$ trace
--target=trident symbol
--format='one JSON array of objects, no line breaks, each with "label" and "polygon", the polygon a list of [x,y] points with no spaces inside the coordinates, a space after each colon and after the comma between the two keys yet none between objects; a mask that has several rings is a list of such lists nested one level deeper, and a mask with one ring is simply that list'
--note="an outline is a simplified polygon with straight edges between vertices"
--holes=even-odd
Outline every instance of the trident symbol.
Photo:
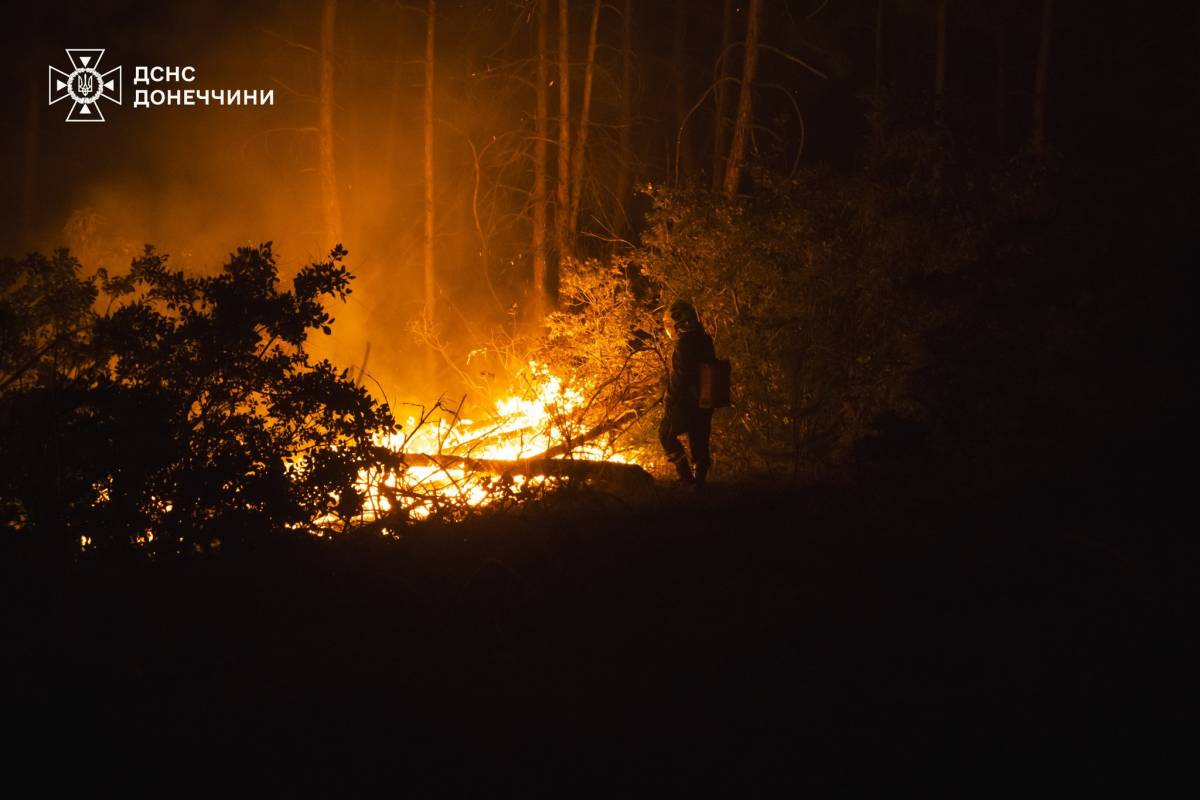
[{"label": "trident symbol", "polygon": [[85,74],[78,77],[79,93],[84,96],[91,96],[94,86],[94,77],[89,74]]}]

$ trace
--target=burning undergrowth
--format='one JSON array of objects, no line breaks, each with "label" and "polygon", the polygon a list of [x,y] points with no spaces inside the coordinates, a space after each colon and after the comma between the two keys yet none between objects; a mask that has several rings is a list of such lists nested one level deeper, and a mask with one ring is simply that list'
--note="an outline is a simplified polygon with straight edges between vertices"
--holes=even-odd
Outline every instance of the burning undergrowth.
[{"label": "burning undergrowth", "polygon": [[644,487],[651,479],[644,469],[652,460],[645,443],[629,432],[641,418],[637,408],[613,408],[609,389],[621,382],[597,386],[579,379],[563,378],[545,364],[531,359],[513,380],[511,393],[468,416],[465,396],[453,405],[441,400],[428,407],[420,407],[405,418],[397,431],[376,438],[382,454],[378,464],[360,471],[355,489],[362,499],[360,512],[351,518],[329,515],[318,521],[323,533],[365,524],[389,533],[410,520],[459,520],[482,509],[507,510],[544,498],[548,492],[583,485],[619,492]]},{"label": "burning undergrowth", "polygon": [[[395,431],[375,437],[381,457],[357,476],[353,514],[330,513],[317,520],[321,535],[363,525],[391,533],[413,520],[459,520],[477,512],[508,510],[543,498],[551,492],[580,485],[621,494],[647,485],[658,466],[651,433],[653,410],[660,396],[664,359],[658,340],[646,331],[655,329],[652,311],[629,297],[629,280],[623,271],[594,263],[578,265],[562,283],[562,310],[549,315],[541,329],[520,336],[498,335],[458,360],[429,324],[417,324],[413,330],[422,345],[452,366],[473,391],[452,404],[442,399],[429,406],[399,405],[411,409]],[[481,373],[494,378],[495,371],[470,372],[473,362],[486,361],[507,377],[501,386],[478,378]],[[498,398],[488,403],[469,402],[478,397]]]},{"label": "burning undergrowth", "polygon": [[338,247],[327,261],[302,268],[286,283],[279,278],[270,244],[237,250],[218,276],[192,276],[169,268],[166,256],[148,248],[126,274],[86,273],[67,252],[0,262],[4,302],[23,312],[0,314],[0,464],[0,526],[72,553],[137,550],[154,557],[202,552],[283,530],[329,537],[354,528],[390,533],[421,520],[456,521],[476,513],[509,510],[577,486],[614,493],[649,484],[653,458],[648,433],[663,368],[652,335],[640,335],[617,291],[622,282],[593,269],[587,282],[565,286],[563,310],[504,343],[475,349],[465,360],[469,368],[482,351],[505,366],[457,402],[441,400],[426,406],[394,405],[347,370],[309,357],[310,336],[333,333],[329,303],[346,299],[352,279]]}]

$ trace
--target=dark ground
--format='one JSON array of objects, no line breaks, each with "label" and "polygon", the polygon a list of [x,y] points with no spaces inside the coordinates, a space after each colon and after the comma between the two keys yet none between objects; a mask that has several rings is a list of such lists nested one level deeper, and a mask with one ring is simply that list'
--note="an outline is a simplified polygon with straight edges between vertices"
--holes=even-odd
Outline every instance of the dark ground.
[{"label": "dark ground", "polygon": [[977,758],[993,764],[973,777],[980,787],[1036,775],[1052,763],[1072,785],[1101,784],[1153,754],[1157,765],[1139,774],[1142,787],[1189,751],[1194,709],[1183,689],[1194,682],[1195,540],[1165,511],[1178,490],[1147,471],[1138,476],[1082,474],[1004,484],[986,493],[927,476],[919,486],[895,472],[843,487],[772,488],[720,485],[702,502],[670,492],[635,508],[594,497],[574,498],[574,510],[413,531],[399,541],[266,541],[254,549],[186,563],[39,569],[7,557],[5,617],[11,729],[21,733],[18,767],[46,758],[79,774],[128,780],[158,771],[201,782],[246,766],[272,781],[356,781],[372,775],[397,786],[438,789],[515,776],[528,786],[646,788],[702,784],[747,793],[777,782],[846,784],[901,781],[894,765],[947,777]]}]

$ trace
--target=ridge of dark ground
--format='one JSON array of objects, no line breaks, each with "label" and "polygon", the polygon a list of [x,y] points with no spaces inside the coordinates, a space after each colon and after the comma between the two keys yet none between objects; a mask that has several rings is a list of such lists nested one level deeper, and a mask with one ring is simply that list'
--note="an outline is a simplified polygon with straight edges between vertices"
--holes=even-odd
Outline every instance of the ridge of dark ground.
[{"label": "ridge of dark ground", "polygon": [[974,754],[1001,758],[1012,775],[1032,766],[1035,753],[1089,755],[1092,779],[1141,752],[1169,762],[1190,723],[1197,545],[1170,511],[1186,497],[1184,478],[1163,470],[1124,473],[1012,470],[987,476],[985,490],[918,464],[899,464],[838,486],[718,484],[702,499],[667,487],[635,502],[581,493],[558,509],[408,531],[399,541],[359,537],[332,542],[283,537],[216,557],[176,562],[39,567],[9,553],[5,608],[10,722],[34,755],[94,758],[100,772],[119,777],[180,760],[210,775],[235,763],[264,775],[338,782],[375,773],[429,788],[454,786],[468,775],[518,775],[550,786],[554,774],[575,786],[670,787],[685,781],[750,789],[783,779],[804,783],[849,756],[863,768],[835,780],[861,780],[879,758],[914,764]]}]

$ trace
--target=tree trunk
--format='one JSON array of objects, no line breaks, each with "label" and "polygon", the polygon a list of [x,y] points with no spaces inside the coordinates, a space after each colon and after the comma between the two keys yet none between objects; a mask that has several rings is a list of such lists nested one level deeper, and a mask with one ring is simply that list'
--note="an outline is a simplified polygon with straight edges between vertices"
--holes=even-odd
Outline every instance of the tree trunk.
[{"label": "tree trunk", "polygon": [[686,36],[688,15],[687,0],[676,0],[673,35],[673,58],[672,62],[674,121],[678,151],[674,163],[682,166],[682,174],[687,175],[691,173],[692,168],[689,138],[683,128],[684,118],[687,111],[686,72]]},{"label": "tree trunk", "polygon": [[759,20],[761,13],[761,0],[749,0],[742,75],[732,142],[724,179],[724,194],[731,199],[737,194],[752,122],[752,87],[756,70],[759,33]]},{"label": "tree trunk", "polygon": [[318,149],[320,185],[323,203],[325,241],[322,246],[331,248],[340,241],[342,234],[342,223],[335,164],[333,119],[334,103],[334,66],[333,55],[337,0],[323,0],[320,37],[320,64],[318,110]]},{"label": "tree trunk", "polygon": [[603,0],[594,0],[590,25],[584,75],[584,82],[581,102],[579,127],[573,153],[570,219],[570,235],[574,238],[578,233],[580,208],[584,174],[585,151],[589,130],[589,122],[599,19]]},{"label": "tree trunk", "polygon": [[555,224],[557,257],[548,280],[550,307],[554,308],[558,272],[573,250],[570,235],[570,92],[569,33],[569,0],[558,0],[558,41],[559,125],[558,138]]},{"label": "tree trunk", "polygon": [[394,57],[392,83],[389,95],[388,113],[385,134],[382,170],[382,182],[384,202],[389,209],[393,208],[392,192],[395,165],[396,138],[399,124],[402,67],[401,50],[397,47]]},{"label": "tree trunk", "polygon": [[43,83],[35,77],[30,86],[25,127],[25,154],[21,198],[21,227],[20,235],[22,244],[31,244],[33,240],[33,231],[35,224],[35,198],[37,157],[38,151],[40,114]]},{"label": "tree trunk", "polygon": [[1054,0],[1043,0],[1039,50],[1035,81],[1033,117],[1032,150],[1038,156],[1044,155],[1046,146],[1046,122],[1047,88],[1053,17]]},{"label": "tree trunk", "polygon": [[536,100],[534,152],[534,185],[532,199],[532,234],[533,268],[533,312],[536,319],[540,320],[546,311],[547,283],[546,232],[547,222],[547,166],[546,147],[548,135],[548,46],[549,0],[539,0],[537,18],[537,46],[538,50],[535,93]]},{"label": "tree trunk", "polygon": [[729,56],[733,39],[733,22],[734,0],[724,0],[722,23],[722,39],[714,95],[715,106],[714,123],[714,141],[712,171],[712,190],[721,189],[726,161],[726,152],[727,126],[726,121],[731,73]]},{"label": "tree trunk", "polygon": [[649,476],[638,466],[616,462],[561,458],[570,454],[573,450],[610,432],[629,424],[646,412],[642,407],[628,410],[600,423],[567,443],[561,443],[536,454],[517,460],[474,459],[468,456],[416,453],[405,453],[402,460],[410,466],[436,466],[446,469],[460,468],[465,470],[503,475],[517,474],[583,478],[602,477],[606,475]]},{"label": "tree trunk", "polygon": [[616,189],[616,207],[613,220],[619,220],[618,228],[623,232],[628,231],[629,221],[627,210],[632,187],[632,92],[633,88],[632,73],[632,21],[633,7],[632,0],[625,0],[623,11],[621,84],[618,171]]},{"label": "tree trunk", "polygon": [[883,76],[884,40],[885,0],[877,0],[875,35],[875,92],[877,96],[882,92]]},{"label": "tree trunk", "polygon": [[436,295],[434,249],[435,215],[434,198],[434,70],[436,11],[436,0],[428,0],[425,49],[425,69],[423,114],[424,146],[424,223],[423,256],[424,312],[426,322],[431,323],[435,320]]},{"label": "tree trunk", "polygon": [[999,19],[996,34],[996,60],[997,64],[996,83],[996,135],[998,152],[1003,153],[1005,148],[1007,120],[1006,115],[1007,87],[1006,64],[1006,34],[1005,19]]},{"label": "tree trunk", "polygon": [[514,476],[563,478],[571,480],[591,480],[633,489],[652,486],[654,482],[653,477],[638,465],[618,462],[575,459],[538,458],[514,460],[479,459],[464,457],[416,453],[406,454],[402,457],[408,467],[435,467],[446,470],[459,469],[469,472],[487,474],[510,478]]},{"label": "tree trunk", "polygon": [[[339,165],[338,173],[347,190],[342,206],[343,222],[349,221],[341,234],[343,241],[355,238],[354,224],[357,220],[354,190],[355,185],[361,186],[360,176],[362,172],[361,166],[363,153],[360,144],[364,127],[362,123],[363,116],[361,104],[351,102],[339,114],[339,134],[344,144]],[[342,40],[344,44],[340,80],[344,96],[352,98],[359,96],[360,85],[360,60],[357,56],[359,51],[352,25],[343,29]]]},{"label": "tree trunk", "polygon": [[948,0],[938,0],[937,5],[936,30],[936,56],[935,79],[935,115],[940,123],[944,110],[945,64],[946,21]]}]

